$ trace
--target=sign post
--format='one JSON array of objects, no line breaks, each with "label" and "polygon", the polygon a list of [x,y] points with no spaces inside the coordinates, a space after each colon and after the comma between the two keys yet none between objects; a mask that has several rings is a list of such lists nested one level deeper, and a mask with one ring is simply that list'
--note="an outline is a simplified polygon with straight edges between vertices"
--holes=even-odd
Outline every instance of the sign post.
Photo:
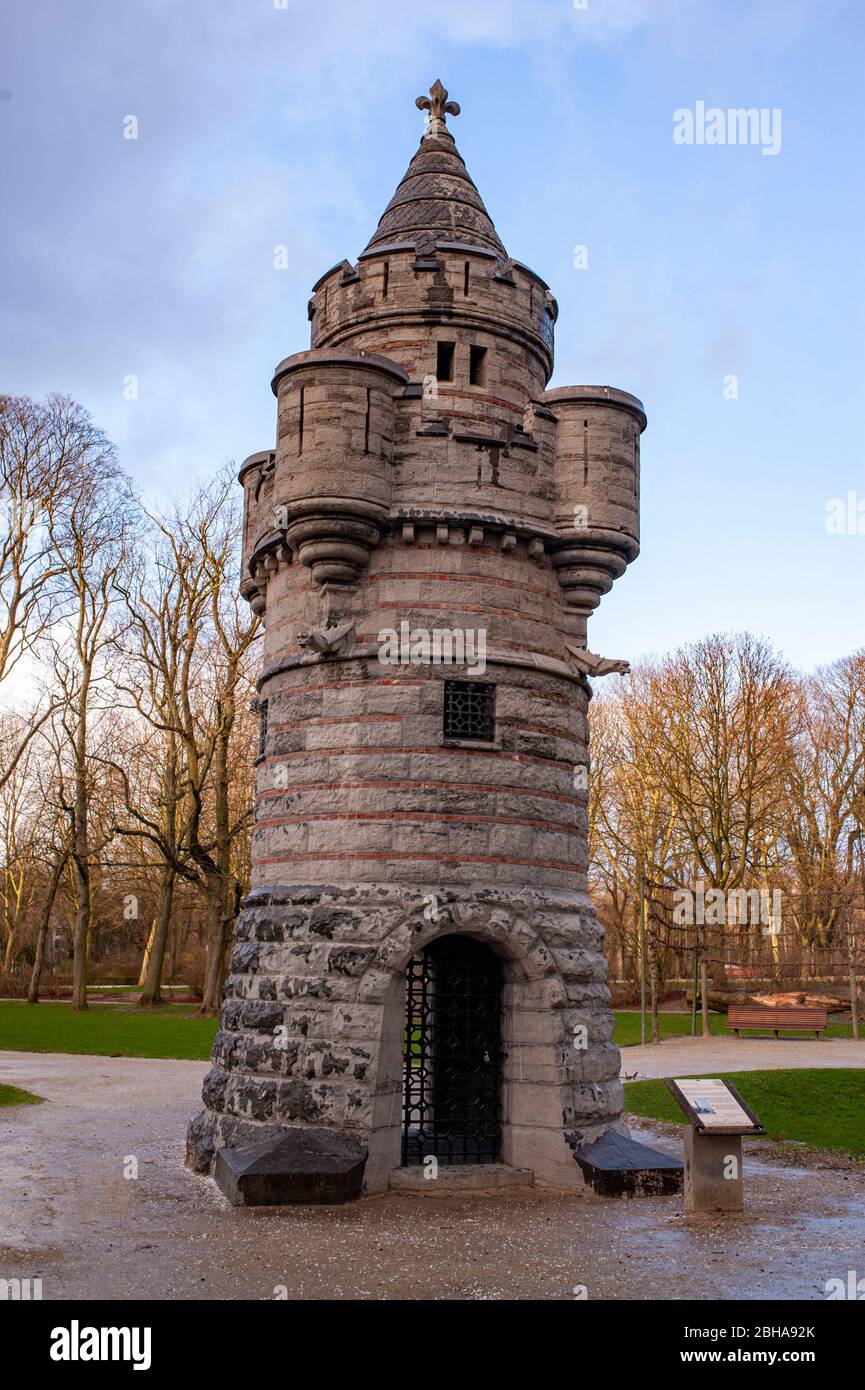
[{"label": "sign post", "polygon": [[743,1210],[742,1135],[765,1133],[763,1126],[732,1085],[724,1080],[707,1078],[667,1079],[666,1085],[691,1124],[685,1135],[684,1192],[686,1213],[713,1212],[739,1212]]}]

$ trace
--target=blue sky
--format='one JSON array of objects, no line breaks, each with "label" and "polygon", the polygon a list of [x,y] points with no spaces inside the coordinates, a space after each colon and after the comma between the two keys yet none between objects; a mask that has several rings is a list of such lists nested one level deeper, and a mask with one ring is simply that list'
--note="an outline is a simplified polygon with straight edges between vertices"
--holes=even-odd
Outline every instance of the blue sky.
[{"label": "blue sky", "polygon": [[[81,400],[119,445],[121,460],[150,498],[166,497],[189,479],[272,443],[276,418],[268,381],[275,362],[308,344],[307,301],[312,282],[330,265],[361,250],[417,145],[422,119],[413,101],[439,75],[463,110],[451,127],[506,247],[550,282],[560,302],[554,384],[595,383],[621,386],[644,399],[650,420],[643,442],[643,552],[589,625],[592,649],[633,659],[721,630],[747,628],[771,638],[796,666],[825,663],[863,644],[865,535],[827,535],[825,503],[852,490],[865,503],[865,466],[860,431],[865,401],[865,275],[862,248],[865,123],[865,7],[857,0],[593,0],[581,11],[569,0],[438,0],[436,6],[275,0],[92,0],[84,7],[51,0],[6,5],[0,35],[0,141],[5,200],[0,249],[2,389],[35,395],[58,389]],[[773,158],[754,145],[682,146],[672,142],[674,110],[706,106],[780,108],[782,148]],[[289,246],[289,269],[274,270],[273,246]],[[138,117],[139,139],[123,140],[124,116]],[[574,246],[588,247],[588,269],[574,269]],[[124,378],[138,377],[138,400],[124,400]],[[738,400],[725,399],[724,378],[738,377]]]}]

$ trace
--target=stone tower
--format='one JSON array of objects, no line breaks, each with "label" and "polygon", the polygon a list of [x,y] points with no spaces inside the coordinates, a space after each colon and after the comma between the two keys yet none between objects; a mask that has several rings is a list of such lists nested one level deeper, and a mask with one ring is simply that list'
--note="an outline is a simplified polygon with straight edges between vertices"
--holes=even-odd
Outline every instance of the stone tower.
[{"label": "stone tower", "polygon": [[[236,1200],[338,1199],[383,1188],[430,1155],[446,1165],[496,1164],[531,1171],[537,1184],[579,1188],[587,1183],[583,1152],[603,1134],[626,1135],[600,925],[587,895],[587,675],[623,668],[586,652],[586,619],[638,551],[640,401],[602,385],[548,389],[557,302],[544,279],[508,255],[458,152],[445,118],[460,111],[438,82],[417,104],[430,113],[420,145],[364,252],[324,273],[310,299],[311,349],[285,358],[275,370],[276,448],[249,456],[239,473],[246,497],[242,592],[266,619],[252,884],[239,919],[203,1109],[189,1128],[189,1164],[201,1173],[232,1160],[220,1181]],[[242,1188],[244,1174],[279,1175],[269,1199]]]}]

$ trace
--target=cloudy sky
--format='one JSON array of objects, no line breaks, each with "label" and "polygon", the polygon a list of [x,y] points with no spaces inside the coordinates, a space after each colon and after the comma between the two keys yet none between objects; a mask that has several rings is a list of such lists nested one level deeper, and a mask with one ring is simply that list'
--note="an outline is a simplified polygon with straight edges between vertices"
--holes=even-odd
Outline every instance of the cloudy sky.
[{"label": "cloudy sky", "polygon": [[[192,476],[272,444],[276,419],[268,379],[277,360],[308,345],[308,289],[325,268],[361,250],[415,149],[423,120],[413,101],[439,75],[463,110],[453,127],[460,149],[510,252],[549,280],[560,302],[554,385],[593,383],[619,385],[644,399],[650,419],[643,450],[643,554],[592,620],[591,647],[633,659],[716,631],[748,627],[769,637],[800,667],[829,661],[864,643],[865,534],[827,535],[826,502],[853,492],[865,511],[863,194],[865,9],[860,0],[444,0],[426,6],[363,0],[5,0],[0,37],[2,390],[37,395],[56,389],[80,399],[118,444],[122,462],[148,497],[165,497]],[[674,112],[698,106],[781,111],[781,147],[674,143]],[[288,268],[274,269],[273,246],[289,247]],[[574,247],[587,247],[588,268],[574,268]],[[126,399],[127,378],[138,378],[138,399]],[[123,138],[134,115],[139,138]]]}]

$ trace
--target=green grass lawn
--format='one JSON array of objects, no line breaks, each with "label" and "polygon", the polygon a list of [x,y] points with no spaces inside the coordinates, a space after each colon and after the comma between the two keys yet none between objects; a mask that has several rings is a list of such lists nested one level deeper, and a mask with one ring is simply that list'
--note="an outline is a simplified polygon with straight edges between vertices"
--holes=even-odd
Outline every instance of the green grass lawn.
[{"label": "green grass lawn", "polygon": [[[640,1011],[616,1011],[616,1027],[613,1040],[621,1047],[640,1044]],[[669,1037],[690,1035],[690,1013],[672,1013],[660,1012],[659,1017],[660,1036],[662,1040]],[[735,1034],[727,1027],[726,1014],[710,1012],[709,1017],[710,1034],[735,1038]],[[851,1024],[833,1022],[830,1016],[828,1027],[820,1036],[832,1038],[853,1037]],[[812,1033],[783,1032],[781,1038],[814,1037]],[[772,1039],[772,1033],[760,1034],[746,1031],[745,1038],[765,1036]],[[697,1023],[697,1035],[702,1035],[702,1019],[698,1012]],[[651,1021],[647,1014],[647,1041],[651,1040]]]},{"label": "green grass lawn", "polygon": [[35,1104],[42,1103],[43,1098],[25,1090],[12,1086],[0,1084],[0,1108],[23,1104]]},{"label": "green grass lawn", "polygon": [[[758,1117],[772,1139],[797,1141],[814,1148],[835,1150],[865,1160],[865,1069],[803,1069],[733,1073],[716,1073],[732,1084]],[[626,1110],[632,1115],[650,1119],[687,1124],[686,1120],[662,1080],[625,1083]]]},{"label": "green grass lawn", "polygon": [[152,1011],[141,1011],[108,1005],[92,1005],[86,1013],[73,1013],[66,1004],[45,1003],[35,1006],[19,1001],[0,1001],[0,1049],[99,1055],[204,1060],[209,1057],[217,1026],[217,1020],[195,1017],[194,1006],[170,1006]]}]

